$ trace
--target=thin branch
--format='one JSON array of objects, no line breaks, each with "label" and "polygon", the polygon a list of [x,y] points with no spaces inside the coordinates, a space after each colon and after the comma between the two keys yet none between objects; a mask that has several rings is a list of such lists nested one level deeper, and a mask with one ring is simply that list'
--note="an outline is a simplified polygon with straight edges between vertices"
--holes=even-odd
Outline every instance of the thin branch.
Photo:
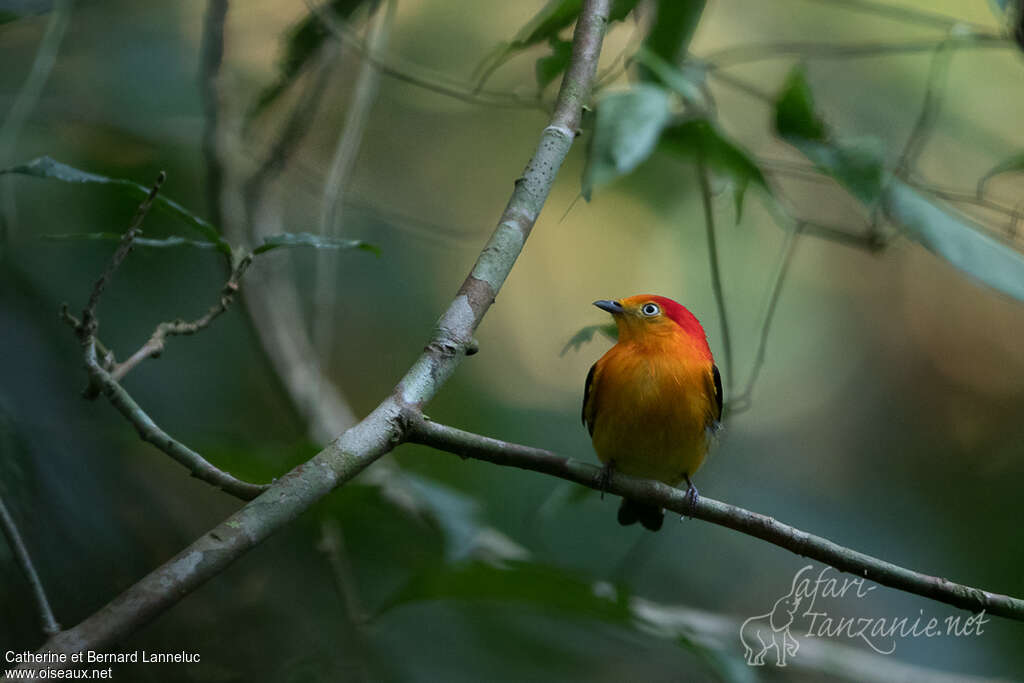
[{"label": "thin branch", "polygon": [[434,74],[426,75],[418,75],[414,72],[424,73],[422,69],[410,64],[387,59],[370,49],[346,23],[339,20],[326,8],[313,5],[311,0],[305,2],[311,11],[316,13],[335,36],[358,52],[364,60],[374,65],[381,74],[423,89],[469,103],[502,108],[529,109],[545,108],[544,103],[535,98],[523,98],[513,93],[479,90],[474,86],[456,82]]},{"label": "thin branch", "polygon": [[[171,437],[158,426],[115,379],[100,360],[97,354],[97,343],[91,335],[86,338],[84,357],[86,369],[90,379],[91,394],[103,393],[111,403],[135,428],[141,439],[153,445],[187,468],[193,476],[243,500],[251,500],[267,489],[267,485],[252,484],[238,479],[214,466],[197,453]],[[77,331],[84,329],[84,325],[72,316],[65,305],[61,312],[62,318]]]},{"label": "thin branch", "polygon": [[725,365],[726,384],[731,393],[733,385],[734,370],[731,340],[724,292],[721,279],[720,266],[715,233],[714,212],[710,185],[707,168],[702,154],[698,151],[698,159],[697,170],[705,221],[711,281],[719,316]]},{"label": "thin branch", "polygon": [[219,92],[218,81],[224,53],[224,34],[229,0],[209,0],[203,25],[200,64],[200,76],[199,80],[204,120],[202,148],[206,171],[205,189],[207,198],[207,206],[213,224],[221,226],[223,222],[220,201],[224,178],[223,168],[220,162],[219,143]]},{"label": "thin branch", "polygon": [[4,503],[0,496],[0,524],[16,562],[30,585],[42,625],[43,632],[48,636],[52,636],[60,632],[60,628],[50,605],[40,578],[37,572],[13,518]]},{"label": "thin branch", "polygon": [[684,491],[650,480],[639,479],[616,473],[603,480],[601,468],[544,450],[498,440],[450,427],[423,418],[410,424],[409,441],[459,455],[497,464],[546,473],[599,491],[607,480],[605,490],[609,493],[648,503],[750,535],[796,553],[880,584],[975,612],[983,612],[1024,622],[1024,600],[990,592],[912,571],[789,526],[769,517],[702,496],[694,504]]},{"label": "thin branch", "polygon": [[[337,237],[343,217],[343,201],[346,187],[363,139],[366,123],[377,96],[379,81],[379,71],[369,60],[363,59],[345,121],[333,157],[321,200],[320,234]],[[319,363],[329,370],[331,352],[334,345],[336,315],[336,284],[339,260],[335,254],[321,253],[316,264],[315,300],[317,305],[313,323],[313,338]],[[386,0],[377,10],[368,29],[367,46],[370,51],[385,48],[395,12],[395,0]]]},{"label": "thin branch", "polygon": [[106,269],[94,284],[87,304],[82,313],[80,336],[84,342],[87,336],[91,336],[95,333],[98,323],[96,316],[96,308],[100,297],[115,272],[130,252],[132,248],[132,242],[141,232],[141,226],[167,175],[161,170],[148,195],[138,207],[129,228],[122,236],[120,243]]},{"label": "thin branch", "polygon": [[239,290],[239,282],[253,259],[251,254],[245,254],[238,262],[222,290],[218,302],[209,309],[206,314],[192,321],[177,320],[159,323],[148,341],[126,360],[113,366],[110,377],[116,382],[120,382],[128,372],[147,358],[155,358],[161,355],[165,347],[166,337],[171,336],[196,334],[210,325],[215,319],[229,308]]},{"label": "thin branch", "polygon": [[[56,0],[28,75],[18,93],[0,129],[0,167],[6,167],[13,163],[13,155],[24,124],[35,107],[56,62],[56,57],[70,21],[73,4],[73,0]],[[0,248],[4,247],[16,220],[16,209],[12,181],[4,178],[0,186]]]},{"label": "thin branch", "polygon": [[[474,332],[512,268],[538,216],[578,130],[583,105],[589,100],[609,11],[610,0],[585,0],[574,34],[572,57],[557,98],[554,115],[542,133],[535,154],[518,180],[496,230],[446,312],[442,316],[427,347],[390,395],[365,419],[348,430],[310,460],[274,482],[263,495],[248,504],[82,622],[45,642],[40,651],[68,653],[108,648],[158,616],[337,487],[345,483],[404,440],[409,419],[432,398],[460,364]],[[18,668],[36,669],[55,665],[31,663]]]},{"label": "thin branch", "polygon": [[709,53],[698,59],[709,69],[713,71],[751,62],[790,57],[798,57],[806,59],[850,59],[913,54],[935,51],[939,47],[948,46],[949,50],[997,48],[1013,49],[1015,45],[1004,36],[992,33],[977,33],[964,36],[925,39],[903,42],[876,42],[841,44],[830,42],[802,41],[792,41],[761,43],[749,43],[723,48]]},{"label": "thin branch", "polygon": [[960,18],[939,13],[875,0],[809,0],[834,7],[842,8],[887,18],[906,23],[948,30],[958,25],[964,25],[980,31],[993,30],[983,25],[965,21]]},{"label": "thin branch", "polygon": [[936,119],[945,93],[948,72],[953,53],[950,48],[953,42],[950,38],[936,45],[930,64],[922,105],[918,116],[908,137],[894,172],[896,176],[906,179],[921,153]]},{"label": "thin branch", "polygon": [[334,41],[327,41],[320,50],[319,62],[288,117],[281,127],[275,140],[258,168],[245,183],[244,192],[245,205],[250,208],[257,206],[268,184],[282,172],[298,144],[309,130],[319,102],[331,79],[332,71],[329,67],[338,52],[338,44]]},{"label": "thin branch", "polygon": [[765,361],[770,330],[774,315],[799,238],[803,232],[804,224],[798,220],[793,230],[787,233],[781,263],[775,276],[771,293],[764,319],[761,326],[759,342],[754,362],[746,385],[743,392],[737,397],[730,399],[729,415],[737,415],[750,407],[754,389]]}]

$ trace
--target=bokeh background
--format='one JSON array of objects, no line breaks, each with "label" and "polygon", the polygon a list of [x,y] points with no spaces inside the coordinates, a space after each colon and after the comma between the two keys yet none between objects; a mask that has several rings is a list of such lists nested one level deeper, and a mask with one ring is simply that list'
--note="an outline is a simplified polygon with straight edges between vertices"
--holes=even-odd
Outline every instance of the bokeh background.
[{"label": "bokeh background", "polygon": [[[634,597],[735,622],[768,611],[806,560],[716,525],[670,519],[658,535],[615,524],[616,503],[551,478],[403,445],[387,478],[362,477],[334,494],[124,643],[123,650],[198,652],[201,664],[115,667],[115,677],[138,681],[347,680],[825,680],[841,674],[844,661],[872,650],[850,638],[825,667],[746,668],[737,633],[655,632],[601,606]],[[754,510],[898,564],[998,592],[1024,596],[1020,492],[1024,474],[1024,314],[1021,303],[976,283],[910,239],[895,235],[877,252],[808,234],[796,244],[749,409],[734,415],[696,481],[703,494]],[[211,488],[144,443],[106,401],[83,401],[84,371],[76,338],[56,317],[61,301],[79,310],[114,248],[110,242],[46,242],[45,234],[124,230],[137,202],[109,188],[3,175],[8,231],[0,262],[0,490],[21,528],[62,625],[79,622],[238,507],[239,502]],[[537,47],[507,62],[486,89],[520,98],[521,107],[456,98],[382,74],[345,192],[341,234],[379,245],[380,257],[361,251],[334,252],[331,346],[319,364],[358,417],[370,411],[413,361],[491,230],[547,118],[535,99]],[[650,291],[679,299],[703,321],[722,365],[722,328],[713,296],[699,189],[693,166],[660,151],[633,173],[579,201],[585,143],[571,152],[527,247],[478,333],[481,352],[464,363],[426,412],[454,426],[595,461],[578,413],[585,373],[611,342],[599,334],[576,350],[563,347],[580,328],[605,321],[590,301]],[[166,169],[164,193],[203,217],[214,218],[202,141],[205,119],[198,77],[205,2],[145,3],[75,2],[49,80],[0,164],[4,168],[45,154],[84,170],[146,184]],[[163,356],[132,371],[124,385],[165,430],[237,475],[266,482],[316,452],[307,413],[291,402],[243,304],[235,306],[199,336],[171,339]],[[220,77],[222,161],[230,176],[255,168],[319,68],[328,76],[323,96],[272,187],[285,230],[317,232],[327,171],[359,79],[361,54],[352,39],[327,50],[246,128],[241,122],[261,91],[274,81],[290,29],[311,13],[305,4],[254,0],[229,7]],[[949,66],[947,91],[916,168],[934,184],[971,193],[980,175],[1020,147],[1024,62],[1009,40],[996,48],[957,50]],[[474,68],[538,12],[542,2],[479,3],[462,0],[399,0],[379,60],[420,80],[446,83],[471,96]],[[764,3],[711,0],[690,47],[698,57],[731,45],[786,41],[889,43],[943,39],[946,29],[850,8],[858,3],[794,0]],[[855,58],[808,57],[807,74],[823,112],[837,130],[880,137],[891,161],[898,158],[922,103],[931,52],[919,51]],[[100,303],[101,338],[124,358],[164,319],[198,316],[215,301],[224,279],[223,264],[212,251],[137,248]],[[727,179],[714,179],[717,234],[733,349],[733,388],[739,393],[754,365],[766,306],[787,234],[767,194],[751,188],[738,224]],[[895,653],[870,659],[882,674],[904,663],[954,675],[1014,679],[1024,667],[1024,625],[994,617],[980,637],[900,639]],[[45,3],[11,3],[0,33],[0,112],[12,111],[54,10]],[[835,185],[768,175],[791,212],[857,233],[871,216]],[[711,78],[721,126],[753,153],[776,158],[787,153],[772,133],[770,107]],[[42,642],[29,592],[5,544],[0,544],[0,650],[34,649]],[[274,268],[294,282],[305,335],[324,314],[315,279],[322,253],[298,250],[261,255],[242,286],[260,287]],[[895,618],[963,614],[941,604],[880,587],[866,598],[830,602],[835,615]],[[615,58],[634,50],[643,14],[616,26],[604,47],[605,89],[623,88],[636,76]],[[915,7],[1002,32],[999,14],[983,1],[901,2]],[[788,54],[730,67],[729,72],[774,93],[798,57]],[[148,237],[190,233],[172,217],[154,212],[144,225]],[[1013,207],[1019,195],[1020,176],[993,179],[990,195]],[[351,35],[365,36],[368,17],[362,8],[349,18]],[[1009,219],[980,213],[995,232]]]}]

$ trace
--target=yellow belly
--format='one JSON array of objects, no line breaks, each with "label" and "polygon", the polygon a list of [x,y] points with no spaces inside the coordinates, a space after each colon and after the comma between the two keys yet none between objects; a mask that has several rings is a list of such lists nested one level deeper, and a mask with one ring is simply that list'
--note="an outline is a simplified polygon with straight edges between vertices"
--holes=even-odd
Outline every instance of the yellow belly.
[{"label": "yellow belly", "polygon": [[634,476],[657,479],[674,486],[695,473],[704,462],[708,449],[709,399],[705,389],[709,368],[697,363],[686,363],[672,357],[648,358],[609,353],[599,364],[597,405],[592,438],[596,453],[603,463],[614,461],[616,470]]}]

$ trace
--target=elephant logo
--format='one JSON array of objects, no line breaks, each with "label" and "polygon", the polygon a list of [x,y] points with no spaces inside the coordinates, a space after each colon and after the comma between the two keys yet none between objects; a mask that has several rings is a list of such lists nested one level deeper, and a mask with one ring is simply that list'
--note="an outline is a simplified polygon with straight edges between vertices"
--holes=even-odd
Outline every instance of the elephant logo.
[{"label": "elephant logo", "polygon": [[770,612],[745,619],[740,629],[740,638],[744,648],[747,665],[763,667],[768,650],[775,649],[776,666],[786,666],[786,658],[795,656],[799,648],[799,643],[791,633],[790,629],[802,598],[797,593],[797,577],[795,577],[789,593],[776,601]]}]

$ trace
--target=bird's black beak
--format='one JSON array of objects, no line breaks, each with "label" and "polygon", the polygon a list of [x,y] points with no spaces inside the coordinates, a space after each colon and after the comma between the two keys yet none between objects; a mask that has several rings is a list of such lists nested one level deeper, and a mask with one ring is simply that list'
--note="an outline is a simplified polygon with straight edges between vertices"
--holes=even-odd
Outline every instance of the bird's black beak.
[{"label": "bird's black beak", "polygon": [[614,315],[623,313],[624,309],[620,302],[611,300],[599,300],[592,303],[597,307]]}]

